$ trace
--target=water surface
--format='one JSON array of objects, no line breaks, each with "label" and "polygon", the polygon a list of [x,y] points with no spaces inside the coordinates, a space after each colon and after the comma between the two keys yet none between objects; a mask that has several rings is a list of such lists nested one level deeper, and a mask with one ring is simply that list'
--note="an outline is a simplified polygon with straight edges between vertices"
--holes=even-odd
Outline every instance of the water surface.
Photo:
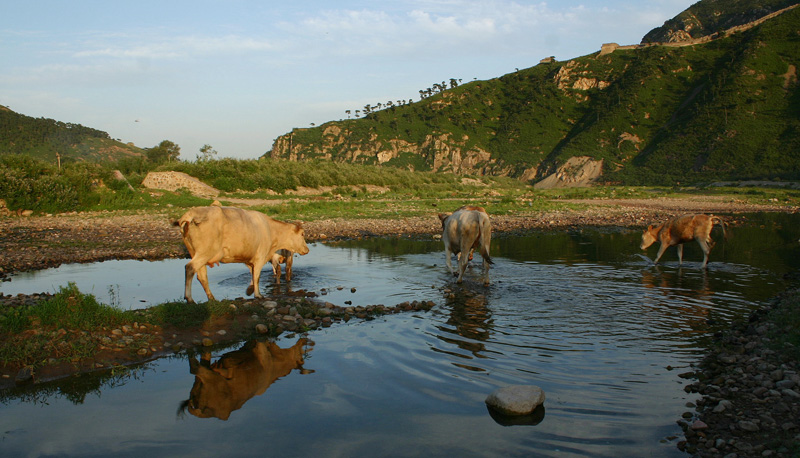
[{"label": "water surface", "polygon": [[[600,456],[683,456],[674,445],[682,433],[676,423],[694,397],[683,392],[684,380],[677,376],[698,360],[711,333],[744,316],[786,286],[783,274],[797,270],[800,219],[792,215],[769,215],[734,229],[734,237],[714,248],[707,272],[698,268],[703,255],[697,246],[686,247],[682,268],[672,248],[658,268],[640,256],[636,231],[589,230],[570,232],[535,232],[523,237],[494,237],[491,287],[479,283],[479,262],[474,262],[460,286],[445,271],[441,242],[398,239],[374,239],[312,246],[308,256],[296,258],[291,288],[318,292],[321,299],[341,305],[395,304],[407,300],[434,300],[438,305],[431,311],[388,316],[369,321],[353,321],[308,334],[315,343],[303,366],[276,380],[223,420],[176,413],[196,382],[186,353],[159,360],[131,371],[85,376],[4,393],[0,410],[0,450],[3,456],[80,455],[225,456]],[[183,259],[157,263],[124,261],[121,273],[105,283],[88,273],[92,287],[79,285],[83,291],[101,292],[127,278],[115,300],[129,308],[182,297]],[[546,392],[544,410],[521,426],[493,419],[483,402],[489,392],[510,384],[535,384]],[[249,280],[246,267],[233,265],[209,271],[216,297],[242,297]],[[34,276],[48,289],[79,275],[62,265],[63,273],[43,272]],[[0,286],[7,295],[24,282],[21,275]],[[242,346],[243,342],[209,354],[211,362]],[[276,342],[284,350],[295,344],[299,336],[285,335]],[[262,277],[262,291],[267,295],[274,286],[267,270]],[[205,297],[195,281],[195,299]],[[108,262],[94,266],[109,272]]]}]

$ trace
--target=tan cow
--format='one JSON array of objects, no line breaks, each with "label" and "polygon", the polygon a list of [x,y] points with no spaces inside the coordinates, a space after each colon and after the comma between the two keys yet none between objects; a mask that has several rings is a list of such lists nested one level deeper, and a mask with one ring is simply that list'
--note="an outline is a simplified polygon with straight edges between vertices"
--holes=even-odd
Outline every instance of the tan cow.
[{"label": "tan cow", "polygon": [[458,255],[458,283],[462,282],[463,275],[469,260],[469,256],[460,254],[469,253],[477,247],[483,259],[484,279],[484,284],[488,286],[489,280],[488,275],[489,265],[493,263],[489,254],[489,249],[491,238],[491,224],[488,216],[485,211],[460,209],[451,214],[438,214],[439,218],[442,224],[443,233],[442,238],[445,248],[446,264],[450,272],[454,274],[451,259],[451,253]]},{"label": "tan cow", "polygon": [[292,274],[293,254],[291,251],[284,249],[280,249],[272,256],[271,263],[276,282],[280,284],[281,269],[280,264],[285,264],[286,268],[286,281],[291,281]]},{"label": "tan cow", "polygon": [[654,262],[656,264],[669,246],[676,246],[680,265],[682,264],[683,244],[695,239],[704,253],[702,268],[706,268],[709,254],[715,243],[710,236],[713,225],[718,224],[722,227],[724,236],[727,238],[724,221],[717,216],[701,214],[687,215],[674,218],[658,226],[651,225],[643,231],[640,248],[644,250],[659,240],[661,244]]},{"label": "tan cow", "polygon": [[301,225],[277,221],[259,212],[232,207],[209,206],[192,208],[173,224],[179,226],[185,244],[192,258],[185,268],[185,299],[192,303],[191,283],[195,273],[210,301],[215,299],[208,286],[207,268],[219,263],[245,263],[251,272],[251,282],[247,289],[247,295],[252,294],[256,297],[261,297],[258,285],[261,269],[266,263],[271,261],[276,250],[285,249],[304,255],[309,251],[304,239],[304,231]]},{"label": "tan cow", "polygon": [[200,361],[193,357],[189,361],[191,374],[195,375],[195,381],[191,389],[189,399],[181,403],[179,414],[186,411],[199,418],[215,417],[226,421],[232,412],[242,407],[249,399],[262,394],[278,379],[289,374],[292,369],[302,369],[304,349],[307,339],[302,338],[290,348],[282,349],[272,342],[249,341],[241,349],[225,354],[212,365],[206,358]]}]

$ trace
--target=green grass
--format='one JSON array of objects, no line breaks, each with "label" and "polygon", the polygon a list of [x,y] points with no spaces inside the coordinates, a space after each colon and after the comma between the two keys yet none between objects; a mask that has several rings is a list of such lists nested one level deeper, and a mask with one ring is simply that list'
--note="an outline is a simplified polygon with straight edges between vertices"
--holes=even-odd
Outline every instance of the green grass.
[{"label": "green grass", "polygon": [[54,296],[35,307],[19,307],[5,309],[0,317],[0,332],[17,333],[30,329],[38,328],[42,326],[46,327],[80,329],[89,329],[106,326],[114,326],[125,321],[126,317],[125,312],[114,307],[98,303],[93,295],[81,293],[75,284],[71,282],[66,286],[62,286]]},{"label": "green grass", "polygon": [[[76,362],[94,356],[102,343],[103,337],[109,330],[136,323],[183,329],[198,327],[215,318],[232,316],[234,312],[229,301],[188,304],[181,302],[166,303],[144,310],[124,311],[115,306],[98,303],[94,295],[81,293],[75,284],[70,282],[67,286],[62,286],[53,297],[34,306],[5,307],[0,310],[0,363],[33,366],[62,361]],[[150,347],[146,340],[128,344],[130,351]]]}]

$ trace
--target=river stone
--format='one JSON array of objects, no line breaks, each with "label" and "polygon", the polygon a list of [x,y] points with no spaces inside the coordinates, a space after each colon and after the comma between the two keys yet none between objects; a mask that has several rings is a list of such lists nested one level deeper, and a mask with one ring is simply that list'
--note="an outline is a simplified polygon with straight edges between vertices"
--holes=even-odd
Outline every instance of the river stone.
[{"label": "river stone", "polygon": [[26,366],[19,371],[15,378],[15,384],[25,384],[31,382],[33,379],[33,372],[32,367]]},{"label": "river stone", "polygon": [[531,385],[512,385],[497,390],[489,395],[485,401],[487,405],[506,415],[527,415],[531,413],[540,405],[545,401],[545,394],[541,388]]},{"label": "river stone", "polygon": [[760,430],[759,426],[753,422],[744,420],[743,420],[738,423],[739,428],[740,428],[745,431],[751,432],[755,432]]}]

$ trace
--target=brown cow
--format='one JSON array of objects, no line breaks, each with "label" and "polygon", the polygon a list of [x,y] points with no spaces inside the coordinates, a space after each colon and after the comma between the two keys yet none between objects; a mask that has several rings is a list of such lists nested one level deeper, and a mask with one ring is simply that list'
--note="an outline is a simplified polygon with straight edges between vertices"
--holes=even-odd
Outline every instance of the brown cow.
[{"label": "brown cow", "polygon": [[644,250],[659,240],[661,244],[654,262],[656,264],[669,246],[676,246],[680,265],[682,264],[683,244],[695,239],[705,254],[701,268],[706,268],[709,254],[715,243],[710,237],[710,233],[714,224],[719,224],[723,230],[723,234],[727,237],[724,220],[716,216],[702,214],[688,215],[674,218],[658,226],[651,225],[643,231],[640,248]]},{"label": "brown cow", "polygon": [[489,280],[488,275],[489,265],[493,263],[489,254],[489,249],[491,237],[491,224],[488,216],[485,211],[460,209],[451,214],[438,214],[439,218],[442,224],[443,233],[442,238],[445,248],[446,264],[450,272],[454,274],[451,259],[451,253],[459,255],[458,260],[459,267],[457,283],[461,281],[469,259],[467,255],[460,255],[469,252],[477,247],[483,259],[483,267],[485,275],[484,284],[488,286]]},{"label": "brown cow", "polygon": [[199,361],[195,357],[190,358],[190,373],[195,375],[195,381],[191,389],[189,399],[181,403],[179,414],[186,411],[200,418],[215,417],[226,421],[232,412],[242,407],[249,399],[264,393],[274,381],[288,374],[294,369],[302,369],[304,349],[307,339],[302,338],[290,348],[282,349],[272,342],[249,341],[241,349],[224,354],[219,360],[212,364],[206,359]]},{"label": "brown cow", "polygon": [[286,268],[286,281],[291,281],[292,274],[293,254],[291,251],[284,249],[280,249],[272,256],[271,263],[276,282],[280,284],[281,269],[280,264],[285,264]]},{"label": "brown cow", "polygon": [[232,207],[209,206],[193,208],[187,212],[174,224],[180,227],[184,242],[192,258],[185,268],[185,299],[192,303],[191,283],[195,273],[210,301],[215,299],[209,288],[206,267],[221,263],[245,263],[251,272],[251,282],[247,289],[247,294],[254,294],[256,298],[261,296],[258,285],[261,269],[266,263],[271,261],[274,253],[281,248],[304,255],[309,251],[304,239],[304,231],[301,225],[277,221],[259,212]]}]

